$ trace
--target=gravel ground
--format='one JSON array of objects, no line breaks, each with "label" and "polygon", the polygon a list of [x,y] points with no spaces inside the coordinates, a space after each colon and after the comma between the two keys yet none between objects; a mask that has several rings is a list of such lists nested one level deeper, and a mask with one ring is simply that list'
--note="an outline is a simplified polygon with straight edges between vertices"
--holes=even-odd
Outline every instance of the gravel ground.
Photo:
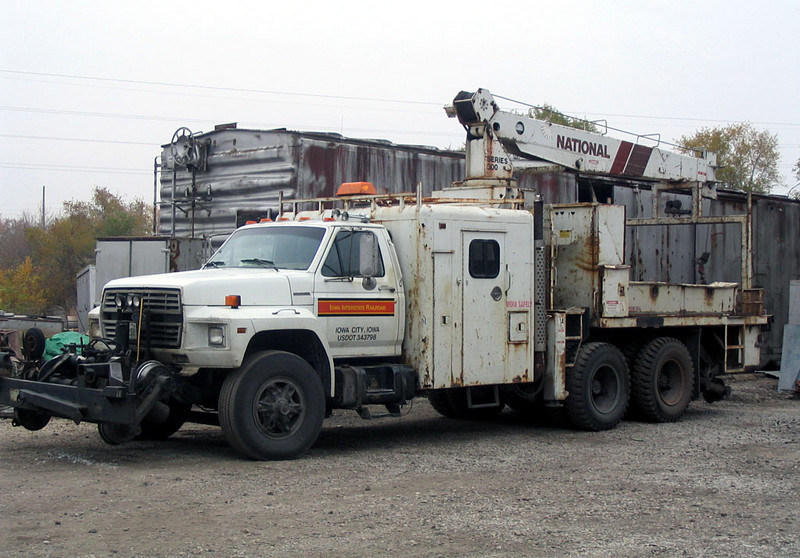
[{"label": "gravel ground", "polygon": [[0,421],[1,489],[4,501],[0,523],[0,556],[422,556],[429,557],[580,556],[800,556],[800,400],[776,392],[777,381],[757,374],[733,377],[731,398],[720,403],[694,402],[683,419],[674,425],[625,422],[611,432],[587,433],[570,430],[555,418],[533,421],[507,410],[493,423],[464,422],[440,417],[421,399],[404,417],[363,421],[351,412],[340,412],[326,422],[320,439],[306,456],[291,462],[254,462],[243,459],[227,446],[219,428],[189,424],[167,442],[137,442],[112,448],[99,439],[94,425],[55,421],[36,434]]}]

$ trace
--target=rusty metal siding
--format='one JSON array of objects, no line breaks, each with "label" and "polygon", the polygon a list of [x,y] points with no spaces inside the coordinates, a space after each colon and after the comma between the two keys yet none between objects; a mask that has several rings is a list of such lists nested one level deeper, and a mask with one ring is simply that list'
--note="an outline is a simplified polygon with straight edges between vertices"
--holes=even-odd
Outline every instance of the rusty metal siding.
[{"label": "rusty metal siding", "polygon": [[[268,131],[229,129],[200,134],[197,139],[208,144],[207,169],[196,173],[195,180],[198,195],[192,220],[191,202],[185,193],[192,187],[192,173],[179,168],[175,176],[176,199],[181,209],[176,212],[175,235],[191,235],[194,220],[194,235],[201,236],[233,231],[237,224],[237,215],[262,213],[269,209],[277,210],[279,193],[283,191],[284,199],[332,196],[343,181],[372,181],[380,193],[414,192],[417,182],[422,182],[426,195],[463,177],[463,153],[413,146],[396,145],[389,142],[350,139],[334,134],[318,134],[278,130]],[[173,173],[169,144],[162,147],[163,166],[160,178],[160,232],[167,234],[172,232],[172,191]]]},{"label": "rusty metal siding", "polygon": [[790,281],[800,278],[800,201],[763,196],[757,196],[754,201],[754,285],[765,289],[765,305],[767,313],[774,315],[770,330],[762,334],[767,347],[761,351],[771,360],[780,360],[784,327],[789,321],[789,305]]}]

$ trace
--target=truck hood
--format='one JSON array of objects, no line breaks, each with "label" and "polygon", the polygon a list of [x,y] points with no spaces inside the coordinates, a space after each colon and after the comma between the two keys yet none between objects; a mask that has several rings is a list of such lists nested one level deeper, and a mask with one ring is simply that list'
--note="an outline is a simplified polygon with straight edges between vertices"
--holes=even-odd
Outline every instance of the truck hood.
[{"label": "truck hood", "polygon": [[261,305],[268,306],[292,304],[289,274],[305,276],[306,272],[286,272],[260,268],[238,268],[236,269],[210,269],[116,279],[106,284],[105,288],[179,288],[182,293],[182,301],[184,305],[225,306],[226,295],[241,295],[241,306]]}]

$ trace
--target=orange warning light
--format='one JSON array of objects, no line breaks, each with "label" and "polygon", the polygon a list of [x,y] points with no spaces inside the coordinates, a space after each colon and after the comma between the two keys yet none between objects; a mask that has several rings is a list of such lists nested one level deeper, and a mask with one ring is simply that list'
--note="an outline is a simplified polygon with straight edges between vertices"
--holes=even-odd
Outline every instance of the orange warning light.
[{"label": "orange warning light", "polygon": [[342,183],[336,194],[338,196],[365,195],[376,195],[377,193],[375,186],[369,182],[350,182],[348,183]]}]

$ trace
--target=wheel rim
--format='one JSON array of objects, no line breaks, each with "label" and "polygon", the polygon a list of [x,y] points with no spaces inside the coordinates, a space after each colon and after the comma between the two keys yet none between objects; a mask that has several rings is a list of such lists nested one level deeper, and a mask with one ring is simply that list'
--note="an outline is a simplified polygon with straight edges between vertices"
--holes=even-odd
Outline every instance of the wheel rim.
[{"label": "wheel rim", "polygon": [[684,376],[682,367],[676,360],[668,360],[659,370],[657,376],[657,392],[659,397],[664,404],[671,406],[679,403],[684,391]]},{"label": "wheel rim", "polygon": [[306,405],[305,398],[301,389],[296,383],[287,378],[273,378],[263,384],[257,392],[257,396],[254,400],[253,412],[255,421],[258,427],[263,434],[273,439],[281,439],[289,437],[301,427],[306,413]]},{"label": "wheel rim", "polygon": [[617,406],[620,391],[619,380],[617,372],[612,366],[601,366],[595,372],[591,381],[591,398],[592,404],[597,411],[604,414],[612,412]]}]

